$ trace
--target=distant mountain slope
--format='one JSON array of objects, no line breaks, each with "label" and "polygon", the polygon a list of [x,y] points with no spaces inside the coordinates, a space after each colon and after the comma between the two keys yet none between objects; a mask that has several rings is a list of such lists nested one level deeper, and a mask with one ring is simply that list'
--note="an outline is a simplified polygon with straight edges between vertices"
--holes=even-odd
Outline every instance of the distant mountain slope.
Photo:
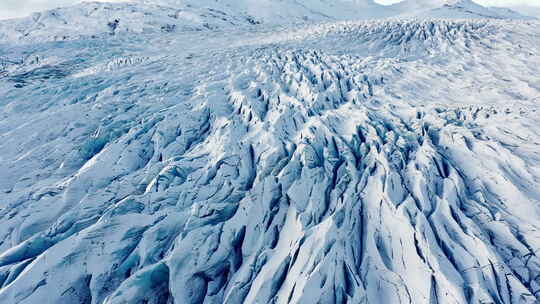
[{"label": "distant mountain slope", "polygon": [[407,15],[428,18],[476,18],[505,19],[529,19],[530,17],[522,15],[509,9],[500,8],[486,7],[477,4],[471,0],[406,0],[406,1],[396,4],[395,7],[402,11],[401,15]]},{"label": "distant mountain slope", "polygon": [[518,12],[523,15],[533,17],[540,18],[540,6],[530,6],[522,5],[520,6],[512,6],[511,9]]},{"label": "distant mountain slope", "polygon": [[322,0],[266,0],[262,1],[252,0],[204,0],[200,1],[192,0],[185,1],[171,0],[135,0],[134,2],[120,3],[87,2],[68,7],[55,9],[34,14],[27,18],[0,21],[0,42],[58,41],[103,35],[115,35],[127,33],[186,31],[194,31],[222,28],[229,28],[262,24],[280,24],[321,21],[369,19],[391,17],[442,18],[481,18],[514,19],[528,18],[512,11],[483,7],[468,0],[451,1],[433,0],[410,0],[391,6],[382,6],[370,0],[340,0],[336,1]]},{"label": "distant mountain slope", "polygon": [[135,0],[144,3],[148,3],[166,5],[172,7],[178,7],[217,8],[222,10],[251,15],[256,17],[267,23],[281,23],[285,21],[298,20],[364,19],[369,18],[380,17],[386,15],[383,6],[377,4],[372,0],[184,0]]},{"label": "distant mountain slope", "polygon": [[98,35],[114,35],[128,33],[163,32],[194,30],[195,31],[243,25],[250,25],[259,22],[252,17],[244,14],[225,12],[210,8],[177,8],[152,4],[134,3],[118,3],[86,2],[77,5],[35,13],[29,17],[19,19],[0,21],[0,41],[13,42],[18,40],[35,42],[37,40],[68,40],[81,37],[90,37]]},{"label": "distant mountain slope", "polygon": [[409,0],[390,6],[383,6],[376,3],[372,0],[303,0],[299,1],[293,0],[203,0],[199,1],[195,0],[136,0],[145,3],[157,3],[170,6],[188,6],[201,8],[212,7],[219,7],[225,10],[230,10],[240,12],[245,12],[268,22],[278,22],[292,18],[316,19],[325,18],[343,20],[388,17],[399,15],[405,15],[421,17],[448,18],[471,18],[520,19],[528,18],[512,10],[499,8],[488,8],[477,4],[470,0]]}]

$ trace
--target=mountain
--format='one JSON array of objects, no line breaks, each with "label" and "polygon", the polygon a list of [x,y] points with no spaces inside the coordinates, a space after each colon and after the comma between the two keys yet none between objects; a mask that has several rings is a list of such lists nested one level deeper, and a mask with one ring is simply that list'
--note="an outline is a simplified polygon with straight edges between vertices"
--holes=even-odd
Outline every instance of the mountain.
[{"label": "mountain", "polygon": [[346,19],[361,19],[379,17],[384,14],[381,10],[382,6],[377,4],[372,0],[304,0],[300,1],[294,0],[283,0],[279,1],[273,0],[200,0],[202,1],[192,0],[183,1],[175,0],[140,0],[138,2],[158,4],[173,7],[217,8],[221,10],[240,13],[254,16],[266,23],[281,23],[285,20],[315,20]]},{"label": "mountain", "polygon": [[292,12],[293,0],[279,4],[292,9],[279,16],[298,16],[282,21],[228,2],[189,4],[161,3],[83,4],[36,14],[31,18],[1,22],[0,56],[0,302],[10,304],[86,303],[219,304],[286,303],[537,303],[540,299],[540,229],[540,23],[536,20],[394,18],[373,20],[300,22],[305,11]]},{"label": "mountain", "polygon": [[533,17],[540,18],[540,7],[538,6],[531,6],[523,5],[519,5],[517,6],[512,6],[511,9],[518,12],[523,15]]},{"label": "mountain", "polygon": [[512,10],[503,8],[487,7],[482,6],[470,0],[406,0],[394,5],[393,8],[401,12],[400,16],[410,16],[426,18],[461,18],[465,19],[470,18],[510,19],[534,19],[530,17],[522,15]]},{"label": "mountain", "polygon": [[232,14],[209,8],[189,8],[185,9],[174,7],[161,6],[156,4],[85,2],[73,6],[35,13],[30,17],[13,20],[0,21],[0,41],[9,42],[18,41],[58,41],[107,35],[111,36],[129,33],[188,31],[196,31],[255,24],[259,22],[248,15],[238,14]]},{"label": "mountain", "polygon": [[261,24],[272,25],[327,21],[369,19],[393,17],[402,18],[475,18],[510,19],[532,19],[509,10],[482,7],[468,0],[453,1],[431,0],[410,0],[390,6],[382,6],[370,0],[341,0],[337,1],[319,0],[267,0],[263,1],[253,0],[207,0],[203,1],[153,0],[139,0],[131,2],[112,3],[96,2],[84,2],[73,6],[36,13],[26,18],[0,21],[0,42],[51,41],[73,40],[83,37],[88,38],[104,35],[120,35],[126,33],[186,31],[195,31],[231,28]]}]

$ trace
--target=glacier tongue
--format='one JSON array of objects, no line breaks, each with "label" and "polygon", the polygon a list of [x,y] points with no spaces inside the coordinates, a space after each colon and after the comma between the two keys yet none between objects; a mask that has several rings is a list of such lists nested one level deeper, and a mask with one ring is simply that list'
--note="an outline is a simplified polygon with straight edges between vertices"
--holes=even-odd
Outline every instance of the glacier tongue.
[{"label": "glacier tongue", "polygon": [[2,49],[3,67],[0,82],[0,271],[0,299],[6,303],[519,303],[536,303],[540,286],[539,234],[540,170],[540,108],[540,27],[533,21],[384,20],[303,25],[295,29],[259,27],[221,31],[146,33],[59,42],[47,41],[24,45],[7,45]]}]

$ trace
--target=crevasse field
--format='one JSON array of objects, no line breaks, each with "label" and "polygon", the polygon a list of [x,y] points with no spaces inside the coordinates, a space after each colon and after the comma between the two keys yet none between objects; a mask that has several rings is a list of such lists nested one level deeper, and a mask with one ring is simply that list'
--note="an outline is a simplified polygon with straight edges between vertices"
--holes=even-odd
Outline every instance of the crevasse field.
[{"label": "crevasse field", "polygon": [[540,22],[508,10],[482,7],[467,0],[409,0],[386,8],[368,0],[290,0],[148,1],[120,3],[86,3],[39,13],[23,19],[0,21],[0,304],[54,304],[149,303],[153,304],[386,303],[540,303]]}]

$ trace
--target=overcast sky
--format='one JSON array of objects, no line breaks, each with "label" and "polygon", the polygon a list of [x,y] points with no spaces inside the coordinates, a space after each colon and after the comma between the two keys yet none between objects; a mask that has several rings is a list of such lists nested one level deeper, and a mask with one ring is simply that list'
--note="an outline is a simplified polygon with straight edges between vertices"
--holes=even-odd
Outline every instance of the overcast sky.
[{"label": "overcast sky", "polygon": [[[0,19],[4,19],[14,17],[18,17],[27,15],[33,12],[81,2],[80,0],[0,0]],[[538,10],[531,8],[531,14],[536,15],[539,10],[540,12],[540,0],[473,0],[476,2],[483,5],[492,6],[504,6],[508,7],[519,6],[534,6],[538,8]],[[384,4],[389,4],[399,2],[401,0],[374,0],[377,2]],[[523,8],[521,8],[520,12],[524,13]],[[113,0],[109,2],[115,1]]]}]

